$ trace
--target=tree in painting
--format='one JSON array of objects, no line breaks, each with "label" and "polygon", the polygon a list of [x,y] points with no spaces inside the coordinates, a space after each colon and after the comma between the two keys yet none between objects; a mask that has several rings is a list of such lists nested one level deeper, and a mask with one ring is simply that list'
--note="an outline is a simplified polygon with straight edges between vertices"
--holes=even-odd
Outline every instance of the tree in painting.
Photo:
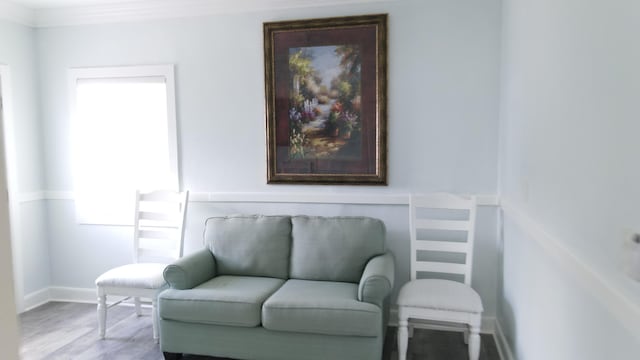
[{"label": "tree in painting", "polygon": [[290,133],[290,159],[316,158],[351,158],[359,156],[361,121],[361,53],[359,47],[354,45],[293,48],[289,49],[290,95],[289,125]]}]

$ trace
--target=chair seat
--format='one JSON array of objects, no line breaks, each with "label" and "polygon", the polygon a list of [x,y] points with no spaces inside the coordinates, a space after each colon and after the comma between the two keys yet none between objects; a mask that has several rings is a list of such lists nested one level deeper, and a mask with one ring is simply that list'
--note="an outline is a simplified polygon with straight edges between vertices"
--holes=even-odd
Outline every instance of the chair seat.
[{"label": "chair seat", "polygon": [[155,263],[136,263],[122,266],[107,271],[96,279],[95,284],[99,287],[112,287],[127,288],[150,289],[161,289],[166,283],[163,277],[163,272],[167,264]]},{"label": "chair seat", "polygon": [[418,279],[406,283],[400,290],[397,300],[399,306],[452,311],[475,313],[481,313],[483,309],[481,298],[470,286],[454,281],[435,279]]}]

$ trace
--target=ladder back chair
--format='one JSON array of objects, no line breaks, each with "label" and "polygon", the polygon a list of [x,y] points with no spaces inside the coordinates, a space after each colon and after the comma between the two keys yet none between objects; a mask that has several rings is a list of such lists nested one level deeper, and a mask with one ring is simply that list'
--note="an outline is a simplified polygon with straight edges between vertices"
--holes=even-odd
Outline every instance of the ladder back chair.
[{"label": "ladder back chair", "polygon": [[[399,324],[397,336],[399,359],[406,360],[409,334],[418,319],[421,325],[431,322],[438,328],[443,328],[442,324],[456,324],[464,330],[470,360],[477,360],[480,352],[480,338],[479,333],[483,308],[481,298],[471,286],[472,263],[477,201],[474,196],[466,197],[445,193],[411,196],[410,206],[411,266],[411,280],[401,288],[397,299],[398,307]],[[424,274],[421,279],[418,274]]]},{"label": "ladder back chair", "polygon": [[[107,309],[133,297],[135,305],[135,309],[138,316],[142,315],[140,298],[151,299],[151,312],[154,340],[158,341],[158,323],[156,301],[157,294],[167,285],[162,274],[167,264],[181,257],[183,253],[184,226],[189,193],[163,190],[149,192],[136,192],[135,218],[134,225],[134,263],[125,265],[109,270],[96,279],[98,298],[97,312],[100,338],[105,339]],[[126,297],[107,306],[107,295],[124,296]]]}]

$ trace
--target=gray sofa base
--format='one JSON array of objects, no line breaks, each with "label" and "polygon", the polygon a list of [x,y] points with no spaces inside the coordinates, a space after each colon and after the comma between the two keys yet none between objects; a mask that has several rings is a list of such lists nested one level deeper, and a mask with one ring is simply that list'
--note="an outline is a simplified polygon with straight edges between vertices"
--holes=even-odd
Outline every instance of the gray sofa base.
[{"label": "gray sofa base", "polygon": [[231,357],[235,359],[284,360],[324,360],[328,359],[337,360],[379,360],[382,352],[384,339],[379,337],[335,336],[328,335],[273,331],[260,327],[238,327],[191,323],[160,319],[160,332],[161,347],[164,352],[225,357]]}]

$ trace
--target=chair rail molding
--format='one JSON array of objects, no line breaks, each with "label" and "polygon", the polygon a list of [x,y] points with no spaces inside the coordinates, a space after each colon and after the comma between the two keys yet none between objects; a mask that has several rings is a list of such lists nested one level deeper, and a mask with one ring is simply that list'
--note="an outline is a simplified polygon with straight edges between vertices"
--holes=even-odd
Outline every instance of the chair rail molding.
[{"label": "chair rail molding", "polygon": [[564,245],[566,243],[546,232],[544,228],[528,215],[524,209],[517,203],[501,197],[500,204],[504,218],[512,220],[520,229],[538,244],[542,250],[555,262],[560,266],[576,276],[584,288],[596,299],[632,334],[640,340],[640,334],[637,330],[640,323],[640,303],[635,302],[620,289],[615,286],[612,282],[583,259]]},{"label": "chair rail molding", "polygon": [[[290,192],[203,192],[191,191],[189,202],[199,202],[204,203],[208,202],[217,203],[223,202],[236,203],[279,203],[340,204],[363,205],[398,205],[405,206],[409,204],[410,193],[376,193],[372,192],[354,193]],[[20,194],[19,199],[20,203],[45,200],[74,200],[74,193],[70,191],[35,191]],[[499,207],[499,200],[497,194],[478,194],[477,201],[479,206]]]}]

